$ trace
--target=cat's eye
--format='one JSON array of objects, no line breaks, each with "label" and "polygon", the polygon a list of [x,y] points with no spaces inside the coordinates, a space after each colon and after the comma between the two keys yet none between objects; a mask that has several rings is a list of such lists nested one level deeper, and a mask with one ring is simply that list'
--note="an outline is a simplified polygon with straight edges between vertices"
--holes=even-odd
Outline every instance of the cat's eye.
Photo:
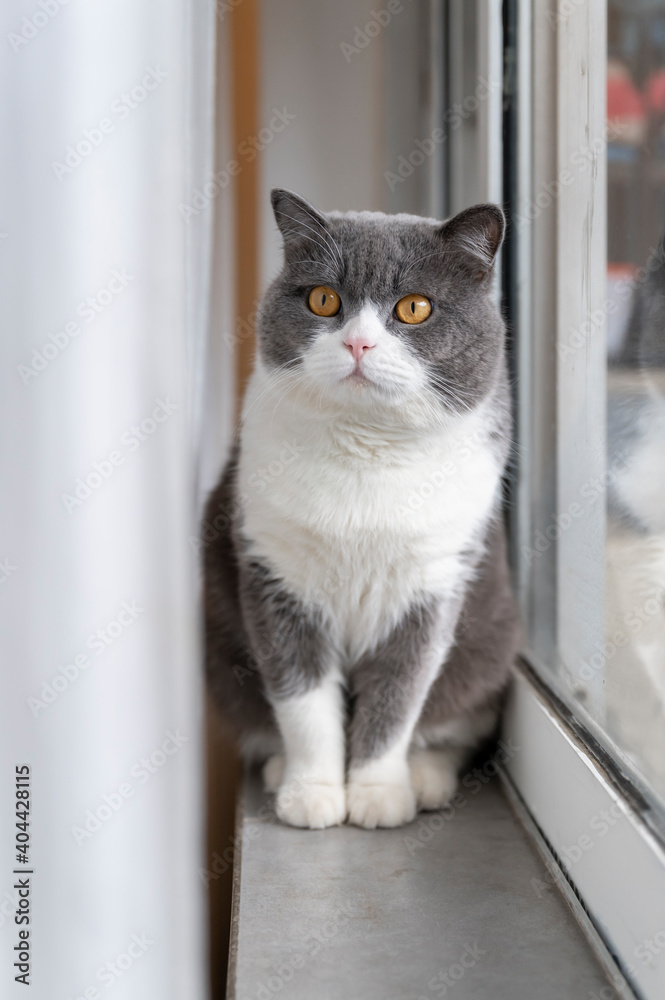
[{"label": "cat's eye", "polygon": [[398,301],[395,307],[395,314],[400,321],[409,324],[417,324],[421,323],[428,318],[432,310],[431,302],[424,296],[417,294],[409,294]]},{"label": "cat's eye", "polygon": [[309,307],[313,313],[319,316],[328,317],[333,316],[340,310],[341,302],[339,295],[331,288],[327,286],[317,286],[310,292],[308,300]]}]

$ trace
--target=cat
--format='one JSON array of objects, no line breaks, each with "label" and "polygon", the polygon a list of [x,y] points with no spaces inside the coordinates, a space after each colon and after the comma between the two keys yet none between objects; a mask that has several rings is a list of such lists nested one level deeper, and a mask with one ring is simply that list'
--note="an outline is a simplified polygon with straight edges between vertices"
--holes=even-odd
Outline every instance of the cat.
[{"label": "cat", "polygon": [[490,204],[471,207],[448,221],[372,212],[322,213],[288,190],[272,190],[271,200],[283,243],[283,269],[264,295],[257,318],[258,355],[245,398],[240,433],[220,482],[209,498],[204,516],[206,664],[210,685],[248,760],[265,760],[264,779],[281,821],[299,827],[322,828],[347,822],[366,828],[399,826],[412,820],[418,809],[438,809],[454,795],[460,766],[470,752],[493,731],[518,641],[518,619],[510,587],[501,511],[502,479],[511,443],[511,418],[502,321],[493,293],[493,270],[506,226],[501,208]]}]

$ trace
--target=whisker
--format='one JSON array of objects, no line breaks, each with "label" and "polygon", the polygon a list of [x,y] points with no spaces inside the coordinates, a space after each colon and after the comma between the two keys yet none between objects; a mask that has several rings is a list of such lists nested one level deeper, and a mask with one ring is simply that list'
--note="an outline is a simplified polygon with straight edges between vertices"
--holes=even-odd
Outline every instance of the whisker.
[{"label": "whisker", "polygon": [[473,401],[477,398],[473,395],[465,392],[454,383],[437,376],[429,375],[428,378],[431,384],[439,386],[460,396],[460,398],[466,398]]},{"label": "whisker", "polygon": [[320,220],[307,208],[305,206],[301,206],[307,213],[319,226],[322,230],[324,236],[329,238],[338,255],[342,268],[342,272],[344,269],[344,261],[341,250],[331,233],[328,230],[321,226]]},{"label": "whisker", "polygon": [[302,373],[290,386],[289,384],[276,403],[271,416],[270,427],[272,429],[275,415],[279,405],[288,393],[294,390],[300,390],[307,380],[307,376]]},{"label": "whisker", "polygon": [[[300,230],[284,229],[284,235],[293,235],[313,243],[324,251],[329,258],[328,263],[324,265],[330,267],[335,276],[339,276],[338,266],[336,261],[327,248],[318,240],[303,233]],[[321,265],[325,263],[321,261],[317,261]]]},{"label": "whisker", "polygon": [[[295,223],[299,227],[303,227],[316,235],[314,236],[321,236],[321,232],[308,225],[294,217],[284,213],[279,213],[281,214]],[[320,240],[312,240],[322,248],[332,262],[335,269],[337,268],[337,263],[334,256],[331,251],[329,246],[324,243]],[[299,228],[295,233],[299,235]]]},{"label": "whisker", "polygon": [[454,402],[464,410],[471,412],[474,407],[470,404],[474,401],[472,397],[462,398],[457,389],[443,381],[438,376],[428,375],[428,381],[429,385],[437,390],[447,399]]},{"label": "whisker", "polygon": [[265,396],[275,385],[279,385],[281,381],[287,379],[291,373],[283,370],[292,365],[301,363],[302,360],[299,356],[286,362],[270,372],[267,385],[263,390],[256,398],[252,400],[248,407],[244,412],[241,418],[240,423],[248,416],[251,411]]}]

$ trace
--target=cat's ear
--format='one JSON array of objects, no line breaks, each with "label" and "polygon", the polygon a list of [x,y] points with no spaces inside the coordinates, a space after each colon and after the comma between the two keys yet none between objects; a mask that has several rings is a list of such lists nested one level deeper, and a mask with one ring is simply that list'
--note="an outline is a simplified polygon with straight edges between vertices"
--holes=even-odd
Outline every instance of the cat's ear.
[{"label": "cat's ear", "polygon": [[442,226],[441,235],[450,251],[457,255],[457,261],[479,281],[483,279],[491,272],[505,233],[505,218],[501,209],[495,204],[478,204],[459,213]]},{"label": "cat's ear", "polygon": [[276,221],[284,240],[284,249],[287,257],[292,250],[307,245],[310,250],[314,250],[313,244],[326,244],[329,228],[326,218],[304,199],[289,190],[275,188],[271,192],[271,201]]}]

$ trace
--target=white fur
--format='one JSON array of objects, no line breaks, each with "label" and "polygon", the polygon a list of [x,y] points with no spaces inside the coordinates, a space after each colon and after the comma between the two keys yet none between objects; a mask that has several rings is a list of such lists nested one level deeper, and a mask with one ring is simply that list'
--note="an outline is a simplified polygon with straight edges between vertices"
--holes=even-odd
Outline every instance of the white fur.
[{"label": "white fur", "polygon": [[284,700],[275,700],[273,707],[284,744],[285,763],[276,803],[278,817],[291,825],[321,828],[342,823],[347,815],[344,785],[345,769],[345,751],[342,691],[338,674],[332,670],[320,685],[302,695]]},{"label": "white fur", "polygon": [[475,749],[483,739],[490,735],[497,721],[497,710],[486,710],[472,717],[464,716],[450,720],[440,724],[418,727],[414,734],[412,744],[413,748],[424,749],[430,747],[441,747],[445,746]]},{"label": "white fur", "polygon": [[[385,640],[413,605],[431,598],[460,599],[472,574],[464,551],[478,544],[498,498],[501,466],[486,442],[490,416],[484,405],[460,415],[446,414],[427,382],[424,365],[381,324],[375,308],[369,303],[336,334],[321,324],[299,371],[268,372],[259,360],[247,393],[239,471],[239,493],[244,512],[242,530],[251,554],[269,566],[297,598],[324,611],[338,658],[322,688],[274,706],[285,746],[285,769],[277,800],[279,816],[293,825],[325,826],[342,821],[348,804],[349,821],[365,827],[399,825],[415,815],[416,798],[411,787],[407,754],[415,725],[430,684],[446,655],[451,634],[446,622],[433,637],[429,657],[433,666],[404,726],[384,756],[349,773],[346,802],[343,795],[344,738],[339,685],[340,672]],[[343,341],[351,335],[367,336],[375,343],[357,367]],[[299,797],[292,794],[294,784],[305,789]],[[266,776],[274,781],[276,764]]]},{"label": "white fur", "polygon": [[397,827],[409,822],[416,816],[417,801],[409,780],[407,780],[399,783],[366,785],[350,782],[347,788],[348,817],[350,823],[369,829],[380,827]]},{"label": "white fur", "polygon": [[419,750],[414,752],[409,759],[411,785],[419,808],[426,810],[438,810],[451,799],[455,792],[458,782],[458,772],[465,756],[465,750],[455,747],[445,749],[433,750]]},{"label": "white fur", "polygon": [[625,505],[654,533],[665,533],[665,401],[661,398],[655,397],[650,403],[640,421],[643,432],[635,447],[627,469],[617,475],[615,486],[618,494]]},{"label": "white fur", "polygon": [[394,738],[383,754],[361,765],[352,766],[348,775],[347,796],[350,822],[367,827],[400,825],[411,820],[415,816],[417,801],[412,786],[407,755],[413,732],[430,687],[447,655],[452,639],[449,614],[442,613],[434,623],[427,648],[422,649],[418,689],[414,688],[408,709]]},{"label": "white fur", "polygon": [[343,785],[336,785],[289,782],[279,787],[276,796],[276,811],[279,818],[288,825],[313,829],[321,829],[342,824],[346,817],[347,810],[345,789]]},{"label": "white fur", "polygon": [[347,795],[349,822],[366,828],[398,826],[410,821],[416,814],[416,799],[411,786],[406,754],[411,733],[411,728],[407,726],[398,740],[380,757],[360,766],[351,768],[348,776]]},{"label": "white fur", "polygon": [[[366,366],[371,377],[386,379],[388,369],[401,373],[384,401],[382,389],[339,382],[353,361],[342,343],[345,332],[320,336],[306,356],[306,370],[312,356],[321,356],[321,379],[337,379],[319,392],[316,377],[307,375],[307,385],[281,381],[257,365],[248,393],[238,485],[245,504],[243,532],[254,555],[272,567],[299,599],[325,607],[342,664],[377,646],[417,600],[463,591],[470,575],[462,553],[482,531],[497,500],[501,467],[484,440],[488,418],[484,407],[444,420],[434,408],[434,395],[425,387],[421,365],[384,329],[375,348],[369,351]],[[278,467],[286,444],[295,454],[268,486],[263,470]],[[362,322],[370,322],[363,309]]]},{"label": "white fur", "polygon": [[439,809],[451,799],[457,787],[459,770],[471,753],[492,731],[496,723],[497,711],[487,710],[471,717],[464,716],[436,725],[418,727],[414,733],[409,756],[410,778],[419,808],[427,810]]}]

